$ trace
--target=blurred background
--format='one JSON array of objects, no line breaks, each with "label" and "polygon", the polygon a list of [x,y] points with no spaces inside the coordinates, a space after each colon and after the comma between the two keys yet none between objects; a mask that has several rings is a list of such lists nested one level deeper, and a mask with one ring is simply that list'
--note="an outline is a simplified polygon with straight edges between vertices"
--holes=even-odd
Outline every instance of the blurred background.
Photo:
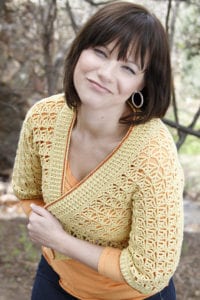
[{"label": "blurred background", "polygon": [[[18,200],[13,194],[10,182],[19,134],[26,112],[35,102],[50,95],[62,92],[63,67],[65,56],[72,40],[78,30],[91,14],[104,4],[116,1],[74,0],[0,0],[0,142],[0,282],[0,300],[30,300],[30,293],[35,271],[40,254],[40,249],[32,244],[29,240],[26,229],[26,219],[23,213],[17,205]],[[185,177],[184,203],[185,217],[184,239],[180,263],[175,276],[175,281],[177,289],[177,300],[200,300],[200,259],[199,255],[200,241],[200,112],[200,0],[135,0],[128,2],[142,3],[159,17],[168,34],[171,53],[174,81],[172,103],[164,120],[172,134],[176,143],[181,163],[184,169]]]}]

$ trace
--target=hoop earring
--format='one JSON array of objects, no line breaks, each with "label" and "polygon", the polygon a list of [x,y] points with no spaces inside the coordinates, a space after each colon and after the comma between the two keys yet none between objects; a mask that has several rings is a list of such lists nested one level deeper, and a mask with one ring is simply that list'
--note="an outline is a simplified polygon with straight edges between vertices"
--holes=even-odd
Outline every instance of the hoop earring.
[{"label": "hoop earring", "polygon": [[135,108],[141,108],[143,106],[144,102],[144,98],[141,92],[139,91],[137,91],[133,93],[131,97],[131,99],[132,103]]}]

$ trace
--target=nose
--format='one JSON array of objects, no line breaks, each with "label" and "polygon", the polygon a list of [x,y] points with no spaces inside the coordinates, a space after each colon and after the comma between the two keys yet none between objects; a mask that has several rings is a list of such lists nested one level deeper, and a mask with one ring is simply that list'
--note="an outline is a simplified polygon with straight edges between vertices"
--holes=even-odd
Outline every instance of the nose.
[{"label": "nose", "polygon": [[101,64],[101,65],[98,70],[98,75],[100,79],[104,82],[112,82],[117,70],[116,66],[116,62],[114,61],[106,61],[105,63]]}]

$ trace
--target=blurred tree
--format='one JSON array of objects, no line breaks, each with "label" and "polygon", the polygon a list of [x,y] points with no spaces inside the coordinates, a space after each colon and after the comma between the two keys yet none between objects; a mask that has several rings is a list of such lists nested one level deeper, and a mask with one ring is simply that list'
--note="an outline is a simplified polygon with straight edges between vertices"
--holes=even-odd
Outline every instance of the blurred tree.
[{"label": "blurred tree", "polygon": [[[1,49],[0,56],[1,81],[13,94],[13,98],[15,98],[15,93],[19,95],[18,99],[23,99],[26,107],[30,106],[37,100],[46,96],[62,91],[62,74],[65,55],[74,36],[79,28],[92,13],[101,6],[109,2],[116,2],[112,0],[67,0],[63,1],[55,0],[21,0],[20,2],[16,0],[2,0],[0,3],[0,45]],[[200,111],[198,106],[193,110],[188,123],[181,119],[182,108],[179,107],[183,100],[180,101],[179,89],[184,97],[184,107],[190,97],[192,103],[199,101],[200,87],[199,75],[200,63],[200,17],[200,0],[132,0],[137,3],[147,5],[152,9],[166,6],[167,10],[162,10],[162,16],[165,16],[164,23],[169,36],[169,41],[172,54],[175,58],[175,65],[174,69],[175,83],[172,100],[173,116],[167,115],[164,122],[176,130],[177,136],[177,147],[180,148],[183,144],[188,134],[198,137],[200,137],[200,133],[196,124],[199,118]],[[15,100],[12,105],[18,106]],[[7,106],[3,105],[2,109]],[[181,88],[179,86],[181,81]]]},{"label": "blurred tree", "polygon": [[200,67],[200,2],[197,0],[192,0],[194,1],[189,1],[183,4],[182,12],[180,15],[180,24],[179,22],[180,32],[179,38],[177,41],[177,45],[180,47],[182,58],[184,62],[181,66],[181,70],[184,75],[182,78],[184,84],[187,88],[189,93],[194,97],[199,97],[200,93],[200,84],[198,76]]},{"label": "blurred tree", "polygon": [[42,5],[40,0],[39,3],[39,17],[40,19],[39,26],[41,26],[41,40],[43,49],[44,59],[44,68],[47,80],[47,84],[48,94],[51,95],[55,93],[56,89],[56,83],[57,76],[55,76],[56,71],[53,62],[54,30],[54,25],[57,15],[57,1],[55,0],[48,0],[45,5]]},{"label": "blurred tree", "polygon": [[[200,62],[200,21],[199,17],[200,13],[200,4],[198,0],[192,0],[194,1],[187,0],[183,1],[179,0],[174,1],[168,0],[168,6],[166,18],[166,30],[168,34],[169,38],[169,42],[171,51],[173,51],[175,31],[175,25],[177,21],[179,22],[178,31],[177,29],[179,38],[175,42],[176,51],[180,54],[181,49],[181,59],[184,63],[180,65],[180,69],[181,79],[183,83],[184,89],[184,97],[186,97],[186,89],[190,90],[191,96],[192,98],[199,97],[200,87],[198,76],[194,77],[195,73],[197,74],[197,68],[199,72]],[[200,138],[200,131],[194,129],[196,125],[200,115],[200,107],[198,106],[197,110],[194,114],[190,123],[187,127],[180,124],[179,117],[179,112],[176,99],[175,87],[173,86],[172,103],[175,122],[165,118],[164,122],[170,126],[176,128],[178,137],[177,142],[177,148],[180,149],[186,139],[187,135],[190,134]],[[181,5],[181,14],[179,14],[180,3]]]}]

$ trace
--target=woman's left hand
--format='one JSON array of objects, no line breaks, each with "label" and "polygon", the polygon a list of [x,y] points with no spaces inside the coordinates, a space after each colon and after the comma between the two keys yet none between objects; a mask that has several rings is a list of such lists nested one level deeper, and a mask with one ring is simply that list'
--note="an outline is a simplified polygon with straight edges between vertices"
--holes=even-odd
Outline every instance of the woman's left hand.
[{"label": "woman's left hand", "polygon": [[32,211],[30,214],[29,218],[29,222],[27,226],[30,238],[34,243],[51,248],[55,250],[59,247],[59,244],[62,239],[63,234],[66,235],[66,234],[58,220],[49,212],[44,208],[36,205],[35,204],[31,204]]},{"label": "woman's left hand", "polygon": [[27,226],[31,240],[39,245],[48,247],[83,263],[97,271],[99,259],[104,248],[104,247],[96,245],[86,241],[77,238],[65,232],[58,220],[49,212],[45,208],[35,205],[36,204],[31,204],[32,211],[29,217],[29,222]]}]

